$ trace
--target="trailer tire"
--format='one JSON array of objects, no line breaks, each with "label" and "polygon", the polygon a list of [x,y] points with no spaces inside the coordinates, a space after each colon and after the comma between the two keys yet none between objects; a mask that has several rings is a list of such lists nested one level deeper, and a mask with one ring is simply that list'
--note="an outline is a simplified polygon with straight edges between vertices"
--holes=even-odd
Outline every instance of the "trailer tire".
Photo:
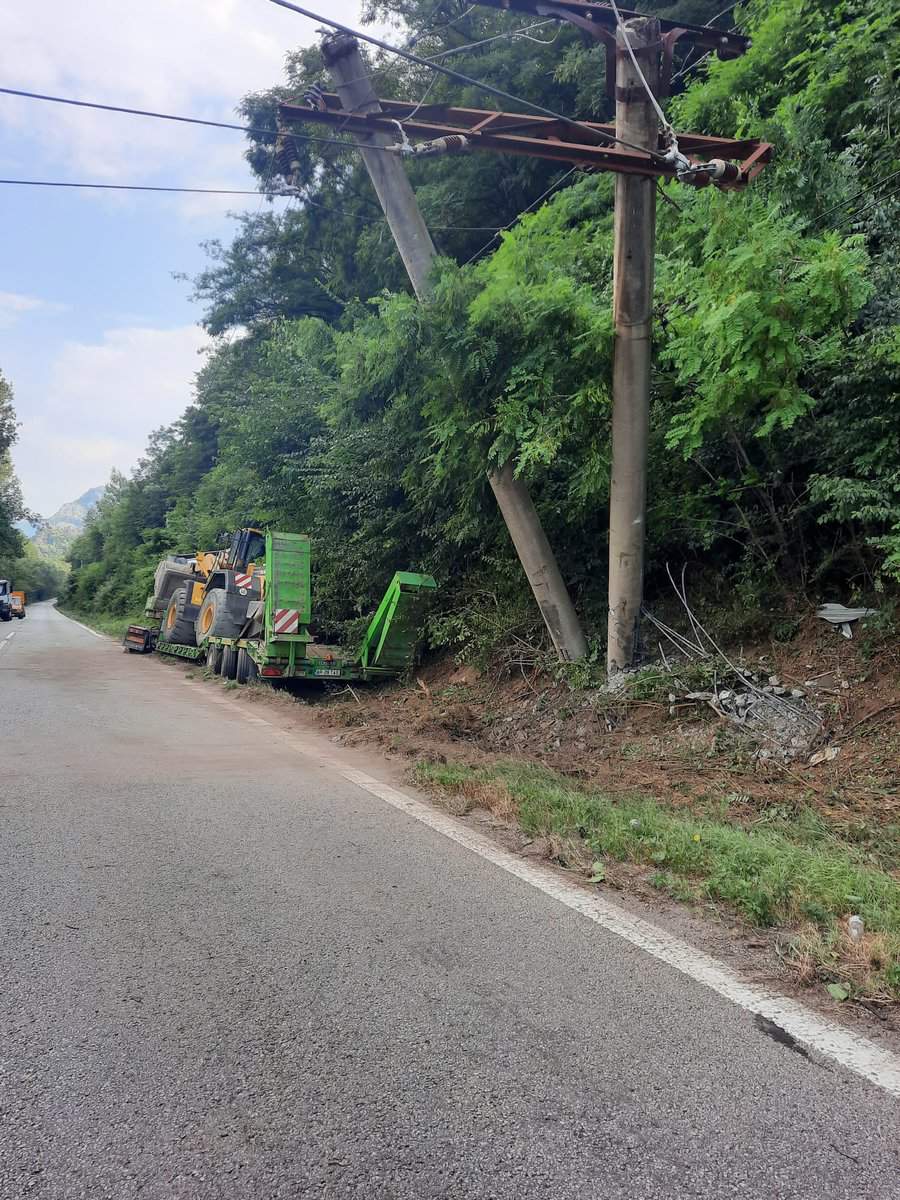
[{"label": "trailer tire", "polygon": [[221,674],[221,669],[223,653],[223,646],[215,644],[208,647],[207,652],[207,665],[213,674],[217,675]]},{"label": "trailer tire", "polygon": [[245,648],[241,648],[238,653],[235,679],[240,684],[254,683],[258,677],[258,666]]},{"label": "trailer tire", "polygon": [[236,647],[222,647],[222,652],[221,669],[220,673],[223,678],[229,680],[234,680],[236,677],[238,661],[238,651]]},{"label": "trailer tire", "polygon": [[203,645],[210,636],[236,638],[240,633],[243,623],[228,610],[228,596],[225,588],[216,588],[209,591],[202,602],[195,624],[196,645]]},{"label": "trailer tire", "polygon": [[174,591],[170,599],[160,626],[160,640],[178,645],[192,646],[196,645],[194,620],[187,612],[188,604],[187,600],[188,594],[187,588],[183,587]]}]

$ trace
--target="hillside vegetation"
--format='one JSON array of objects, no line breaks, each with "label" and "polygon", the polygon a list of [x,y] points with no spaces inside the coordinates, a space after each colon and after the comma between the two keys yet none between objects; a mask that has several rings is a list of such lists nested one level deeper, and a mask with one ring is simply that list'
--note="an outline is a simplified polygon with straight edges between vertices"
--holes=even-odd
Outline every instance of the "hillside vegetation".
[{"label": "hillside vegetation", "polygon": [[[155,434],[133,477],[115,476],[73,551],[70,602],[81,611],[124,613],[141,606],[160,555],[219,543],[223,531],[254,520],[314,537],[315,611],[324,632],[334,637],[372,608],[395,567],[431,570],[442,584],[442,607],[431,620],[431,641],[479,651],[536,628],[536,614],[485,480],[485,465],[512,457],[529,486],[591,634],[604,630],[611,350],[612,178],[562,170],[549,163],[476,154],[415,163],[411,175],[442,254],[431,303],[414,301],[363,169],[354,152],[298,140],[296,178],[307,199],[281,215],[243,215],[232,245],[210,244],[210,268],[194,283],[211,333],[224,335],[202,369],[184,418]],[[651,606],[667,587],[664,564],[692,563],[693,578],[710,603],[752,614],[816,600],[867,598],[889,609],[900,575],[900,196],[897,1],[752,0],[719,20],[753,34],[751,51],[738,61],[685,61],[668,112],[677,129],[765,138],[776,146],[776,160],[743,194],[665,185],[659,207],[647,586]],[[607,117],[603,49],[585,46],[575,31],[549,25],[526,39],[494,41],[448,59],[468,73],[575,116]],[[394,0],[372,4],[372,15],[418,31],[417,52],[431,55],[512,29],[517,17],[432,0]],[[380,94],[486,106],[483,95],[386,56],[373,61]],[[325,78],[316,49],[289,56],[285,83],[244,100],[243,113],[255,127],[275,128],[275,103]],[[247,156],[262,182],[278,172],[271,139],[259,136]],[[717,14],[717,4],[688,1],[659,11],[701,23]],[[535,208],[492,243],[489,229],[510,222],[530,205]]]},{"label": "hillside vegetation", "polygon": [[42,558],[15,526],[24,521],[34,522],[37,518],[26,509],[18,480],[14,474],[10,457],[10,450],[17,437],[17,423],[11,386],[0,372],[0,578],[11,580],[16,589],[25,591],[30,600],[40,600],[58,595],[65,584],[64,563],[54,563]]},{"label": "hillside vegetation", "polygon": [[32,534],[30,541],[41,557],[57,562],[65,560],[74,542],[83,531],[88,515],[103,495],[104,487],[93,487],[74,500],[61,505],[57,511],[42,521]]}]

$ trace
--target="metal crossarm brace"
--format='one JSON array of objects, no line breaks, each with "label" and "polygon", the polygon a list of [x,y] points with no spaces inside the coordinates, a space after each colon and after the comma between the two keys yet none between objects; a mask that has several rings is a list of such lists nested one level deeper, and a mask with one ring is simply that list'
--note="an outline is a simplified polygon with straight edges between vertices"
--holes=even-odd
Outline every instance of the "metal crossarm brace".
[{"label": "metal crossarm brace", "polygon": [[[674,178],[676,167],[611,142],[615,125],[581,121],[576,128],[550,117],[439,105],[423,105],[381,98],[378,102],[382,111],[363,114],[345,111],[336,93],[321,93],[318,99],[320,109],[287,103],[278,105],[281,122],[310,122],[323,124],[352,135],[363,136],[378,132],[396,137],[400,153],[404,133],[408,139],[456,138],[458,148],[474,149],[567,162],[591,169],[653,177]],[[732,139],[679,133],[679,147],[695,163],[715,159],[740,162],[737,178],[717,185],[733,189],[745,186],[772,157],[772,145],[752,139]],[[583,128],[585,141],[572,140],[579,137]],[[661,138],[659,151],[666,148]]]},{"label": "metal crossarm brace", "polygon": [[[545,17],[559,17],[593,33],[602,29],[615,33],[617,22],[615,14],[609,5],[583,0],[555,0],[554,4],[541,0],[477,0],[479,6]],[[680,36],[695,46],[716,53],[721,59],[739,57],[749,49],[752,40],[744,35],[678,21],[659,19],[662,34],[678,31]],[[649,15],[618,6],[623,21]]]}]

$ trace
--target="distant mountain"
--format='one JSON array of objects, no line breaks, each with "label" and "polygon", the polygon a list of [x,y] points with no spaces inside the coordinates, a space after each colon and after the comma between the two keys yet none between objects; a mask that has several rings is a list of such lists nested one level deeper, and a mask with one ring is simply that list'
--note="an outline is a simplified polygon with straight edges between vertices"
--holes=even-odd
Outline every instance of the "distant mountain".
[{"label": "distant mountain", "polygon": [[31,537],[32,543],[43,557],[54,559],[64,558],[75,539],[82,531],[88,514],[103,496],[105,488],[101,486],[89,489],[77,499],[62,505]]}]

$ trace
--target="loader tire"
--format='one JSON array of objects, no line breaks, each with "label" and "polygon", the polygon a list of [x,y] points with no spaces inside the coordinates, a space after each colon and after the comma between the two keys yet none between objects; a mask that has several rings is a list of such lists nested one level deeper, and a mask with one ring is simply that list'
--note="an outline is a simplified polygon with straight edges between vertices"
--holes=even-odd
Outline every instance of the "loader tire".
[{"label": "loader tire", "polygon": [[236,678],[238,659],[238,650],[234,647],[223,647],[222,653],[221,670],[221,677],[228,680],[233,680]]},{"label": "loader tire", "polygon": [[221,669],[223,650],[221,645],[216,644],[208,647],[207,652],[207,665],[213,674],[217,675],[221,674]]},{"label": "loader tire", "polygon": [[203,645],[210,636],[237,638],[243,624],[230,613],[227,606],[228,600],[226,590],[217,588],[210,591],[204,598],[195,622],[195,636],[197,645]]},{"label": "loader tire", "polygon": [[258,666],[245,648],[241,648],[238,653],[235,679],[240,684],[254,683],[258,677]]},{"label": "loader tire", "polygon": [[162,619],[160,630],[160,640],[174,644],[190,646],[196,645],[194,619],[186,613],[188,592],[186,588],[179,588],[172,594],[165,614]]}]

